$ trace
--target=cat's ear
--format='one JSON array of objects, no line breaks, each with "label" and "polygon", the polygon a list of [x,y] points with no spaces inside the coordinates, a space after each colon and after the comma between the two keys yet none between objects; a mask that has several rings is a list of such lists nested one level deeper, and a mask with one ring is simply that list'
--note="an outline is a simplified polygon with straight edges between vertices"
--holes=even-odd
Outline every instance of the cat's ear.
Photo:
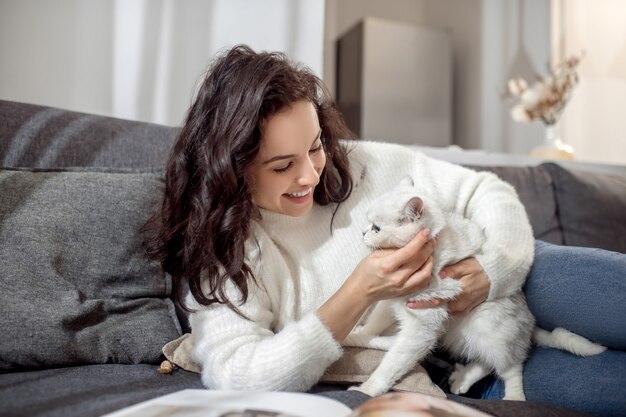
[{"label": "cat's ear", "polygon": [[403,210],[403,215],[407,218],[412,221],[420,218],[423,214],[424,206],[422,199],[418,197],[412,197],[405,206]]},{"label": "cat's ear", "polygon": [[400,181],[398,185],[401,186],[405,186],[412,187],[414,186],[414,182],[411,176],[407,175]]}]

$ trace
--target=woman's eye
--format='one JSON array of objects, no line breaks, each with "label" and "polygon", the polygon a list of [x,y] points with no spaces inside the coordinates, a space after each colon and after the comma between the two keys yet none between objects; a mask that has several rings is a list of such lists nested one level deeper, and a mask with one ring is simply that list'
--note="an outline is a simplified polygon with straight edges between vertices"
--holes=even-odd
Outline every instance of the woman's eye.
[{"label": "woman's eye", "polygon": [[378,233],[380,231],[380,227],[377,227],[379,226],[373,224],[371,228],[371,229],[374,233]]},{"label": "woman's eye", "polygon": [[324,145],[320,144],[318,146],[314,148],[309,151],[311,153],[316,153],[322,150]]},{"label": "woman's eye", "polygon": [[281,168],[276,168],[275,167],[274,172],[279,173],[283,173],[290,169],[293,164],[293,162],[289,162],[287,165]]}]

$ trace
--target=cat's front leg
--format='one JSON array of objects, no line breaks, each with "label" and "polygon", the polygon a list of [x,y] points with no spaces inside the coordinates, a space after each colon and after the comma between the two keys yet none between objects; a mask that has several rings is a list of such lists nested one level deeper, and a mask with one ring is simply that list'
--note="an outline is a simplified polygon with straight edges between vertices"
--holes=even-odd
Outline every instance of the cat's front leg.
[{"label": "cat's front leg", "polygon": [[344,346],[357,347],[366,348],[370,347],[371,341],[375,337],[369,334],[364,334],[357,329],[349,334],[342,342],[343,347]]},{"label": "cat's front leg", "polygon": [[[385,355],[379,365],[365,382],[358,387],[353,388],[371,396],[375,396],[385,393],[391,389],[395,383],[407,374],[417,363],[423,359],[432,351],[443,328],[443,320],[448,316],[445,308],[438,307],[410,313],[405,311],[399,319],[401,323],[401,329],[393,345]],[[401,311],[405,309],[404,303],[398,306]]]},{"label": "cat's front leg", "polygon": [[[398,340],[386,354],[380,364],[367,380],[359,386],[351,388],[362,392],[370,396],[377,396],[388,392],[396,382],[406,375],[410,370],[432,350],[436,343],[436,337],[432,338],[426,337],[416,344],[411,344]],[[397,349],[400,344],[404,344],[403,348]]]},{"label": "cat's front leg", "polygon": [[386,382],[370,378],[359,386],[353,386],[347,389],[350,390],[355,390],[363,393],[368,395],[372,397],[378,396],[388,392],[393,385],[389,387]]},{"label": "cat's front leg", "polygon": [[362,327],[356,329],[362,334],[368,334],[374,336],[378,336],[395,323],[395,317],[391,303],[395,301],[387,300],[383,300],[378,302],[368,316]]},{"label": "cat's front leg", "polygon": [[363,334],[359,332],[352,332],[342,341],[342,345],[345,346],[367,348],[388,351],[395,342],[398,337],[394,335],[386,336],[374,336],[367,334]]},{"label": "cat's front leg", "polygon": [[455,369],[449,377],[450,387],[450,392],[458,395],[467,393],[472,386],[478,381],[491,373],[491,369],[487,367],[479,362],[471,362],[470,364],[464,365],[458,363],[455,365]]},{"label": "cat's front leg", "polygon": [[391,340],[386,337],[379,337],[381,333],[391,326],[395,320],[392,309],[387,300],[384,300],[377,303],[368,316],[364,324],[359,326],[352,330],[342,343],[345,346],[368,347],[385,350],[389,349],[391,345]]}]

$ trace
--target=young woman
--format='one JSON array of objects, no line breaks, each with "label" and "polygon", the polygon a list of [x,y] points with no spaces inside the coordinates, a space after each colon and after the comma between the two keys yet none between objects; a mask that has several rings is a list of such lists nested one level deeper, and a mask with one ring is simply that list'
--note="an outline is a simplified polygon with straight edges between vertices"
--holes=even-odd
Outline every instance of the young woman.
[{"label": "young woman", "polygon": [[[526,291],[539,323],[549,329],[563,318],[585,314],[584,320],[566,324],[569,329],[615,349],[626,349],[625,255],[535,244],[525,211],[513,188],[490,173],[479,173],[415,153],[397,145],[347,140],[351,136],[322,82],[307,70],[278,53],[258,53],[239,45],[218,59],[207,74],[178,137],[167,166],[163,205],[150,223],[155,233],[150,243],[150,253],[174,279],[179,302],[190,308],[195,360],[202,365],[202,383],[211,388],[263,390],[308,390],[319,380],[325,369],[342,355],[341,343],[369,306],[376,301],[411,294],[426,285],[432,272],[431,254],[435,243],[425,230],[402,249],[371,252],[360,240],[368,206],[378,195],[396,185],[404,175],[411,174],[420,190],[437,199],[443,207],[463,214],[483,227],[487,240],[480,255],[446,267],[442,273],[460,280],[464,293],[448,305],[452,314],[463,314],[483,302],[516,292],[527,282]],[[533,352],[525,371],[527,400],[554,403],[606,415],[624,405],[626,376],[626,352],[615,350],[584,360],[559,352],[538,349]],[[482,397],[502,398],[498,380],[483,384]],[[436,300],[428,303],[412,304],[407,308],[428,308],[441,302]],[[550,297],[563,298],[563,306],[555,307]],[[565,274],[561,266],[571,264],[576,271]],[[601,276],[607,287],[589,281]],[[577,301],[582,292],[589,296],[582,304]],[[597,306],[612,303],[606,310]]]}]

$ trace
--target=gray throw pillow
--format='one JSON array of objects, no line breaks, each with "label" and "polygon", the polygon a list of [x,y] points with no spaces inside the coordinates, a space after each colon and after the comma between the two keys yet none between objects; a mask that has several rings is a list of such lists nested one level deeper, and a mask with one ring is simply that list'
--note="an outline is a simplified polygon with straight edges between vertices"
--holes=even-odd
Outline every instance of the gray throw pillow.
[{"label": "gray throw pillow", "polygon": [[157,206],[162,191],[162,182],[156,174],[40,171],[1,170],[0,176],[0,303],[2,310],[0,317],[0,371],[43,367],[109,363],[154,363],[160,359],[162,346],[181,334],[171,299],[171,281],[158,264],[147,260],[139,230]]},{"label": "gray throw pillow", "polygon": [[606,174],[578,170],[566,169],[554,163],[543,164],[553,177],[558,209],[565,245],[601,248],[619,252],[626,253],[626,177],[615,176]]}]

